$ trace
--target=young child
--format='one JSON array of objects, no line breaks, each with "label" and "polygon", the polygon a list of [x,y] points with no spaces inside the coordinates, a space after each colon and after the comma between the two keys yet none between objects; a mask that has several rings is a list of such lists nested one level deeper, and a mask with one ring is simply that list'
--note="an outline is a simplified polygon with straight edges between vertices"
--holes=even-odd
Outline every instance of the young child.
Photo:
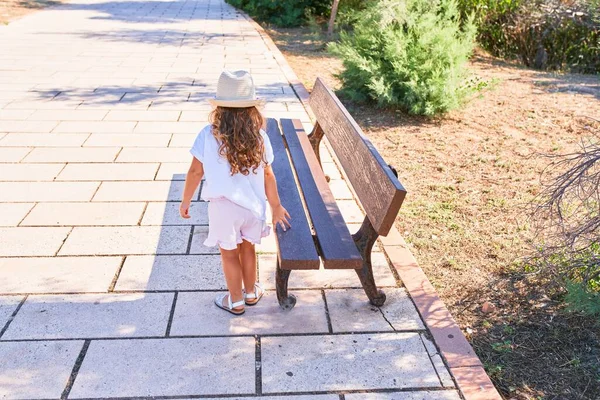
[{"label": "young child", "polygon": [[210,123],[198,135],[190,151],[193,157],[186,179],[180,213],[183,218],[190,218],[189,211],[191,199],[202,178],[206,177],[201,193],[202,200],[208,201],[209,231],[205,246],[219,246],[228,293],[217,296],[215,303],[218,307],[238,316],[245,312],[244,305],[256,305],[265,292],[256,282],[256,262],[255,245],[271,231],[266,222],[266,201],[271,205],[273,226],[279,224],[285,231],[290,216],[280,202],[275,177],[271,167],[274,157],[269,138],[263,130],[264,118],[256,107],[262,103],[256,98],[253,80],[247,71],[224,71],[219,78],[216,97],[210,101],[215,108],[209,116]]}]

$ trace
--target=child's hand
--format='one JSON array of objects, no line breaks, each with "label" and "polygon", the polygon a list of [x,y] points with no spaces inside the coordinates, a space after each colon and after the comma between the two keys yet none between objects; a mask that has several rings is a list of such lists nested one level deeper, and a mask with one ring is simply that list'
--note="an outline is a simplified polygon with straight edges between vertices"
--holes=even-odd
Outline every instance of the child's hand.
[{"label": "child's hand", "polygon": [[190,217],[189,213],[190,203],[189,201],[182,201],[179,208],[181,218],[189,219]]},{"label": "child's hand", "polygon": [[285,232],[287,227],[291,227],[290,223],[289,223],[288,219],[291,219],[290,215],[284,207],[281,204],[272,209],[272,221],[274,229],[278,223]]}]

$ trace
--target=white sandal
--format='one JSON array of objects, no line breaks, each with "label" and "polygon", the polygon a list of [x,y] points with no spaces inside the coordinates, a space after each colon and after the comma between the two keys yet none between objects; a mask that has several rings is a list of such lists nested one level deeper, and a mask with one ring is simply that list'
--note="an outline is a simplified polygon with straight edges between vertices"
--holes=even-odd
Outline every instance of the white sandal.
[{"label": "white sandal", "polygon": [[[214,301],[217,306],[218,307],[234,315],[241,315],[245,313],[245,309],[238,311],[234,309],[244,305],[246,301],[242,300],[232,303],[231,300],[231,296],[227,293],[225,294],[218,294]],[[226,297],[227,299],[227,305],[223,304]]]},{"label": "white sandal", "polygon": [[244,297],[245,303],[246,305],[251,306],[256,305],[260,300],[264,294],[264,290],[259,283],[255,283],[254,288],[254,292],[252,293],[244,293]]}]

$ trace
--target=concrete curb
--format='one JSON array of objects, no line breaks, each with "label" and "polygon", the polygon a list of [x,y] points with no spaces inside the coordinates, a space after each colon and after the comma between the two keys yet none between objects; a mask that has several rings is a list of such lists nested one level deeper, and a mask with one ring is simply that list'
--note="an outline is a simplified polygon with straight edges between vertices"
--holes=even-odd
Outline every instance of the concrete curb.
[{"label": "concrete curb", "polygon": [[[385,253],[398,274],[432,336],[460,391],[465,400],[503,400],[499,394],[484,369],[482,364],[457,324],[413,256],[399,232],[394,225],[387,237],[381,237],[380,240]],[[284,56],[264,29],[245,13],[239,11],[256,29],[280,66],[286,78],[302,103],[312,121],[316,121],[309,105],[309,93],[287,62]]]}]

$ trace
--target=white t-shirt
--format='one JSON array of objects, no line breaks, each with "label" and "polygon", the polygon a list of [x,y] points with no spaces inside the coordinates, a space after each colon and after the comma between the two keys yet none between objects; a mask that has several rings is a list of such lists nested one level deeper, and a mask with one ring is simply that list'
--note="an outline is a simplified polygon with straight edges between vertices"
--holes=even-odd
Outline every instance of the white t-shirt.
[{"label": "white t-shirt", "polygon": [[[197,136],[190,152],[198,160],[203,163],[205,180],[201,193],[201,198],[206,201],[213,199],[225,198],[236,204],[249,210],[259,219],[266,220],[266,196],[264,182],[264,165],[260,165],[254,172],[250,169],[249,174],[245,176],[241,173],[231,174],[231,168],[229,162],[219,154],[219,143],[212,133],[212,125],[207,125]],[[274,159],[272,147],[269,138],[262,129],[260,132],[264,142],[266,162],[270,165]]]}]

